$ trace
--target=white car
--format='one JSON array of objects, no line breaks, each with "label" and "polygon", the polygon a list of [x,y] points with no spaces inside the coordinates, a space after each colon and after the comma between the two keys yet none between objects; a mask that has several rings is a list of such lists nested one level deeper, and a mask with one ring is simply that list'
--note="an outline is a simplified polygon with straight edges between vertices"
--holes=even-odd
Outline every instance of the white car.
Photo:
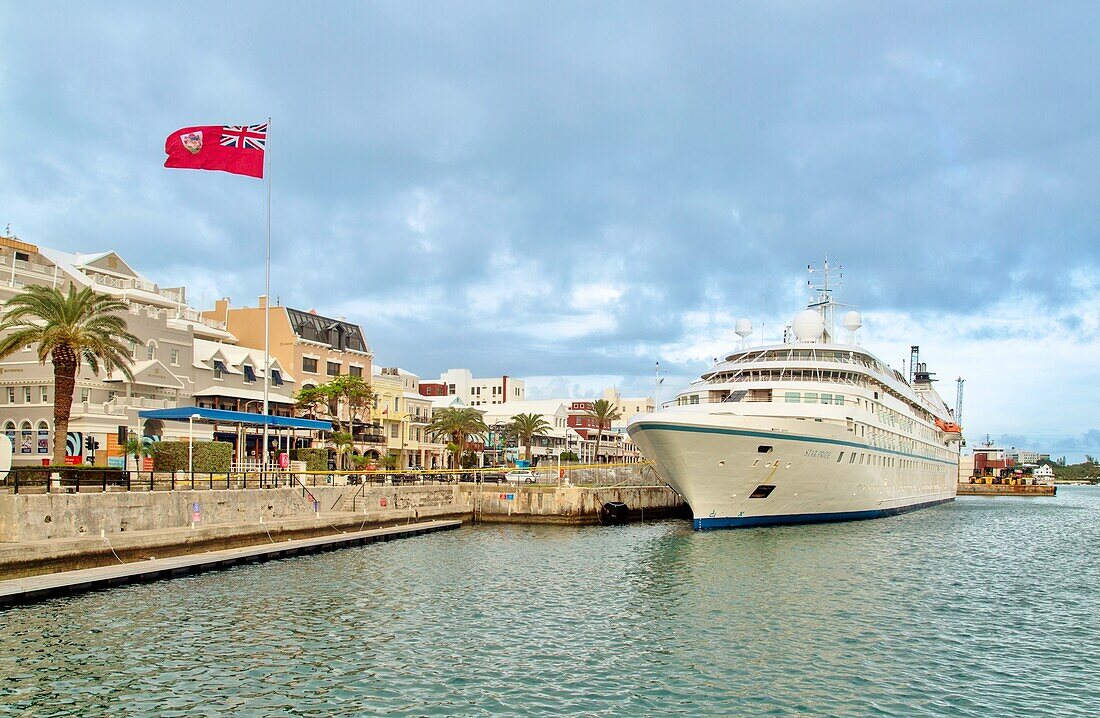
[{"label": "white car", "polygon": [[508,472],[505,476],[505,480],[507,483],[514,484],[525,483],[530,484],[536,482],[536,475],[530,469],[518,469]]}]

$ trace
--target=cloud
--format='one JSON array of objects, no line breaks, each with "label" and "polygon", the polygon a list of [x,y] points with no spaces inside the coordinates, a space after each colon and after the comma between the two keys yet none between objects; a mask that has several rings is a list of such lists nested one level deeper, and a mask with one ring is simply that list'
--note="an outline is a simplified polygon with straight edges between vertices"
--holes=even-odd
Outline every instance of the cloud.
[{"label": "cloud", "polygon": [[[914,341],[950,376],[966,374],[970,412],[980,430],[1081,432],[1096,382],[1082,356],[1095,350],[1100,172],[1098,52],[1089,30],[1100,18],[1094,2],[1015,8],[991,23],[985,8],[915,6],[882,14],[860,4],[647,6],[564,2],[540,8],[496,1],[442,6],[352,5],[318,14],[296,3],[273,2],[250,14],[246,36],[235,23],[208,23],[200,45],[177,7],[133,2],[102,6],[9,4],[0,8],[6,41],[0,51],[0,219],[28,241],[72,251],[115,249],[162,285],[187,281],[193,297],[225,295],[248,302],[263,291],[264,186],[240,177],[162,169],[162,145],[167,132],[192,123],[272,120],[273,294],[290,304],[359,320],[380,359],[430,376],[449,366],[468,366],[477,373],[563,377],[613,377],[644,392],[657,359],[671,372],[665,386],[688,380],[737,342],[731,325],[745,315],[773,339],[805,299],[803,267],[828,253],[845,264],[844,299],[865,308],[868,341],[897,363]],[[198,1],[187,6],[195,17],[216,15],[220,5]],[[1056,400],[1058,413],[1023,408]],[[1000,367],[996,383],[982,369],[995,359]]]}]

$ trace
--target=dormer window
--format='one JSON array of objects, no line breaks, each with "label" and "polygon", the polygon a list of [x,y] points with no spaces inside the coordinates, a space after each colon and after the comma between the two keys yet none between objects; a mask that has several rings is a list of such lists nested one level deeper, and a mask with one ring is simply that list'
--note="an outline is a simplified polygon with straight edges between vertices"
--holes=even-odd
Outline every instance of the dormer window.
[{"label": "dormer window", "polygon": [[273,385],[278,387],[283,385],[283,381],[282,378],[281,373],[278,369],[273,369],[270,375],[271,381]]},{"label": "dormer window", "polygon": [[215,359],[213,361],[213,378],[217,380],[222,380],[222,375],[226,372],[226,368],[224,364],[221,360]]},{"label": "dormer window", "polygon": [[254,383],[256,380],[256,376],[254,370],[252,366],[245,364],[243,368],[245,376],[245,383]]}]

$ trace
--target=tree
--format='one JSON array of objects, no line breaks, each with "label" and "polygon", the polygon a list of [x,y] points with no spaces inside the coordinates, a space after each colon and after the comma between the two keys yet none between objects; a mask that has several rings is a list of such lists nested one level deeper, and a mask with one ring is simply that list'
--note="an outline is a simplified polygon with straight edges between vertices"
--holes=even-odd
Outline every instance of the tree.
[{"label": "tree", "polygon": [[0,356],[0,360],[27,345],[38,345],[37,356],[42,364],[51,358],[54,370],[54,390],[53,463],[60,466],[65,463],[67,436],[77,372],[84,361],[97,375],[101,365],[106,372],[119,371],[132,381],[130,346],[139,342],[138,338],[129,332],[122,314],[129,306],[119,299],[95,293],[90,287],[78,291],[71,285],[67,294],[58,289],[39,286],[29,286],[9,300],[0,330]]},{"label": "tree", "polygon": [[368,382],[360,376],[340,375],[325,383],[314,387],[302,388],[296,398],[296,408],[300,416],[312,416],[333,422],[333,442],[337,433],[346,433],[354,442],[354,428],[356,423],[363,421],[364,414],[374,403],[376,396]]},{"label": "tree", "polygon": [[348,468],[349,463],[349,458],[355,448],[352,435],[347,432],[337,431],[332,433],[332,442],[340,459],[339,466],[344,469]]},{"label": "tree", "polygon": [[610,428],[611,422],[621,417],[616,406],[606,399],[600,399],[593,402],[593,407],[586,411],[587,416],[591,417],[596,419],[597,427],[597,435],[594,458],[595,462],[599,464],[599,451],[602,438],[602,430]]},{"label": "tree", "polygon": [[525,446],[525,457],[527,461],[531,461],[531,442],[534,435],[542,433],[550,429],[551,425],[543,419],[541,414],[518,414],[514,416],[508,427],[508,431],[514,434]]},{"label": "tree", "polygon": [[450,437],[456,450],[452,452],[452,466],[457,469],[461,467],[461,458],[465,453],[469,442],[484,437],[488,430],[481,413],[475,409],[469,408],[448,407],[436,410],[426,430],[435,437]]},{"label": "tree", "polygon": [[135,458],[135,470],[140,472],[142,469],[141,457],[151,457],[153,454],[151,443],[146,443],[142,437],[136,436],[130,436],[123,445],[124,454]]}]

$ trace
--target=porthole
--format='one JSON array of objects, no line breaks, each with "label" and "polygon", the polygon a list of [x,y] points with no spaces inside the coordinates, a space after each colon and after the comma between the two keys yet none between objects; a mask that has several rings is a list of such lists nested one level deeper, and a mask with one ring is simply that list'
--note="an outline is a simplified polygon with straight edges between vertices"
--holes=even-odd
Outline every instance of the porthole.
[{"label": "porthole", "polygon": [[790,462],[787,462],[786,467],[784,468],[789,469],[792,467],[792,463]]},{"label": "porthole", "polygon": [[756,461],[755,459],[752,465],[753,468],[757,467],[760,463],[760,461],[758,458]]},{"label": "porthole", "polygon": [[725,461],[723,460],[718,462],[718,467],[724,467],[725,465]]}]

